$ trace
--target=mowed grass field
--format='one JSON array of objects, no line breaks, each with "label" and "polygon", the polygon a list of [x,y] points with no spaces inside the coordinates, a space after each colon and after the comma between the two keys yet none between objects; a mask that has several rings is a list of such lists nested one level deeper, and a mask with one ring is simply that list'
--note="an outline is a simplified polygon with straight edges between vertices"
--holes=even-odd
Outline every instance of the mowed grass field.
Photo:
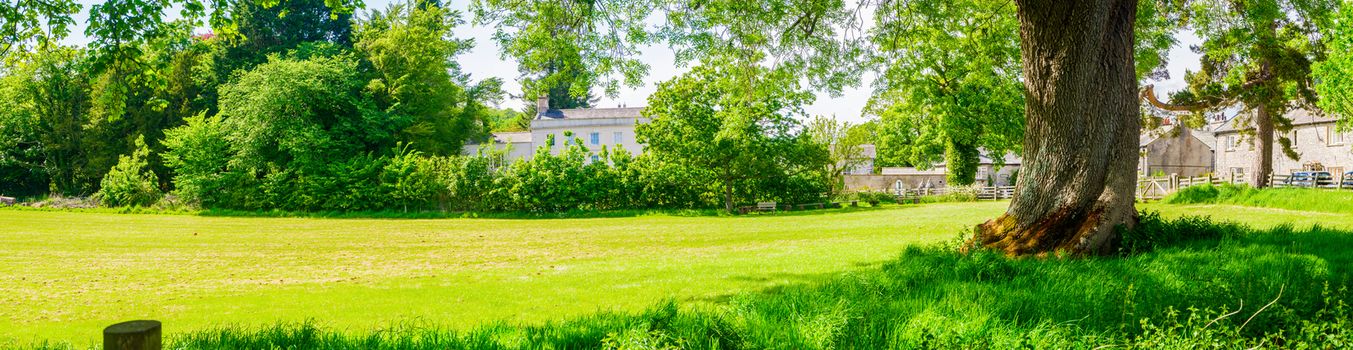
[{"label": "mowed grass field", "polygon": [[538,322],[609,310],[638,310],[668,298],[707,303],[738,292],[802,282],[896,257],[905,246],[953,239],[960,230],[1001,212],[1004,203],[978,203],[742,217],[689,217],[655,216],[583,219],[452,219],[424,220],[257,218],[0,210],[0,344],[6,339],[22,344],[38,340],[57,340],[80,344],[98,339],[102,327],[127,319],[163,320],[167,334],[223,325],[258,325],[312,319],[322,325],[362,332],[408,322],[459,328],[495,321]]},{"label": "mowed grass field", "polygon": [[[585,219],[465,219],[409,220],[211,217],[0,210],[0,346],[49,340],[80,345],[96,342],[103,326],[123,320],[149,318],[163,321],[168,335],[221,326],[264,326],[279,322],[311,320],[328,328],[363,333],[398,325],[467,328],[491,322],[535,323],[612,310],[636,311],[670,298],[685,304],[718,303],[731,295],[823,280],[849,270],[874,268],[881,262],[896,259],[906,246],[953,240],[960,231],[1002,212],[1005,202],[980,202],[733,217],[650,216]],[[1353,228],[1352,215],[1232,206],[1143,205],[1166,216],[1207,215],[1219,220],[1244,222],[1260,228],[1284,225]]]}]

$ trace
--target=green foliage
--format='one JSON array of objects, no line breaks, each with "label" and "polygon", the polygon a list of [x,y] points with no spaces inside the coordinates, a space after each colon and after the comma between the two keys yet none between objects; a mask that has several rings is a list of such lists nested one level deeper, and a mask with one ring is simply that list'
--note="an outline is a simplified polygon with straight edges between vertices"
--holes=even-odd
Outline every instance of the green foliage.
[{"label": "green foliage", "polygon": [[25,196],[41,194],[47,190],[48,176],[43,165],[44,158],[40,119],[33,109],[24,107],[26,77],[8,75],[0,77],[0,192],[8,196]]},{"label": "green foliage", "polygon": [[400,140],[425,153],[436,155],[454,155],[460,153],[463,141],[486,128],[479,125],[481,113],[487,112],[486,104],[500,98],[499,81],[493,79],[471,86],[467,74],[462,73],[454,57],[470,50],[474,44],[468,39],[454,39],[452,30],[460,23],[459,14],[428,2],[419,2],[412,8],[399,4],[391,5],[385,12],[372,11],[368,19],[359,23],[355,34],[357,50],[374,66],[377,76],[367,84],[366,90],[376,95],[376,99],[388,113],[406,116],[412,123],[400,132]]},{"label": "green foliage", "polygon": [[8,59],[11,53],[26,51],[30,45],[45,48],[54,46],[69,34],[70,27],[76,23],[70,16],[80,11],[81,5],[75,1],[66,0],[56,1],[6,1],[0,4],[0,60]]},{"label": "green foliage", "polygon": [[295,49],[306,43],[319,42],[331,43],[341,47],[351,47],[352,37],[352,10],[332,7],[329,0],[303,0],[269,1],[248,0],[224,2],[217,6],[229,6],[223,10],[229,12],[231,22],[222,26],[213,24],[213,29],[219,34],[230,40],[219,66],[226,76],[237,70],[246,70],[268,61],[268,56]]},{"label": "green foliage", "polygon": [[[1186,74],[1189,89],[1171,95],[1171,104],[1201,106],[1194,117],[1199,118],[1207,111],[1222,111],[1241,104],[1245,108],[1234,122],[1240,125],[1255,125],[1253,120],[1264,113],[1272,120],[1281,149],[1291,160],[1299,158],[1286,135],[1293,125],[1285,112],[1315,104],[1317,97],[1312,76],[1312,63],[1325,55],[1326,49],[1320,31],[1335,8],[1334,0],[1273,0],[1237,2],[1212,0],[1189,3],[1185,19],[1204,41],[1197,50],[1203,54],[1201,71]],[[1240,129],[1252,136],[1256,131],[1252,129]],[[1271,147],[1262,144],[1255,147]]]},{"label": "green foliage", "polygon": [[242,180],[243,174],[225,172],[231,159],[230,155],[231,149],[227,137],[227,130],[220,117],[207,117],[200,115],[186,119],[186,125],[168,131],[163,143],[167,149],[164,155],[165,164],[173,170],[174,194],[187,203],[201,206],[230,202],[226,198],[232,180]]},{"label": "green foliage", "polygon": [[[29,150],[41,154],[42,160],[34,159],[30,165],[41,167],[32,171],[42,174],[29,180],[45,180],[44,183],[23,185],[30,188],[41,187],[50,193],[72,195],[93,193],[97,188],[98,181],[114,162],[96,161],[87,155],[93,151],[103,149],[99,143],[108,141],[97,136],[98,128],[85,128],[89,121],[90,93],[89,77],[81,71],[83,52],[72,48],[56,47],[36,52],[8,68],[3,78],[6,91],[6,118],[11,126],[3,137],[25,140],[24,133],[30,132],[37,138],[28,138]],[[27,124],[36,129],[27,132],[23,125]]]},{"label": "green foliage", "polygon": [[638,49],[650,40],[646,19],[656,8],[642,1],[612,0],[594,1],[542,1],[474,0],[469,4],[476,25],[493,25],[497,30],[494,35],[503,55],[516,58],[523,77],[524,94],[534,105],[534,97],[547,93],[556,108],[565,108],[588,101],[591,87],[599,86],[609,95],[617,94],[622,83],[629,86],[641,86],[641,79],[648,71],[648,66],[637,58]]},{"label": "green foliage", "polygon": [[824,183],[811,173],[824,168],[829,154],[824,145],[814,143],[806,135],[794,133],[797,126],[794,116],[801,115],[801,106],[811,99],[811,94],[798,89],[797,76],[783,70],[771,70],[753,65],[730,66],[719,64],[707,64],[695,68],[687,74],[662,84],[649,99],[649,106],[642,113],[652,121],[636,127],[637,140],[646,145],[645,152],[653,156],[708,175],[719,188],[726,210],[732,211],[737,203],[760,200],[801,202],[809,199],[798,195],[822,193]]},{"label": "green foliage", "polygon": [[886,130],[879,147],[889,149],[887,157],[903,157],[889,162],[911,164],[924,168],[943,160],[948,170],[948,183],[959,185],[974,184],[981,149],[998,158],[1020,150],[1023,141],[1024,100],[1017,20],[1013,4],[1005,1],[972,0],[968,1],[930,1],[889,3],[879,10],[880,16],[903,16],[916,25],[882,27],[876,37],[886,68],[870,105],[871,113],[879,116]]},{"label": "green foliage", "polygon": [[149,206],[158,201],[163,194],[158,185],[158,177],[151,171],[147,158],[150,152],[143,139],[139,137],[136,141],[136,150],[129,156],[125,155],[120,157],[118,163],[105,176],[101,182],[101,189],[94,196],[102,206],[112,207],[129,206]]},{"label": "green foliage", "polygon": [[872,136],[866,128],[833,118],[817,116],[807,124],[805,132],[813,143],[828,151],[828,156],[821,176],[829,197],[834,197],[840,193],[844,187],[843,172],[863,165],[866,161],[864,145],[869,143]]},{"label": "green foliage", "polygon": [[1353,2],[1345,0],[1341,2],[1336,13],[1322,32],[1327,41],[1328,53],[1324,61],[1316,62],[1312,73],[1315,77],[1315,89],[1320,97],[1319,106],[1326,112],[1339,117],[1341,130],[1348,130],[1353,120],[1353,94],[1348,93],[1353,90]]}]

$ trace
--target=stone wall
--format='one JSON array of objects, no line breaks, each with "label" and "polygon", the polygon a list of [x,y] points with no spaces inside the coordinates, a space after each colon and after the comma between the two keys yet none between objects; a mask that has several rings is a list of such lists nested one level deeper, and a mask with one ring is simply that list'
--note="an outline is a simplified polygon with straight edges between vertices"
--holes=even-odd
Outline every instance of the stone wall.
[{"label": "stone wall", "polygon": [[933,187],[945,187],[945,175],[925,174],[901,174],[897,175],[844,175],[845,190],[848,192],[866,192],[891,191],[899,180],[903,183],[904,188],[919,188],[928,183]]}]

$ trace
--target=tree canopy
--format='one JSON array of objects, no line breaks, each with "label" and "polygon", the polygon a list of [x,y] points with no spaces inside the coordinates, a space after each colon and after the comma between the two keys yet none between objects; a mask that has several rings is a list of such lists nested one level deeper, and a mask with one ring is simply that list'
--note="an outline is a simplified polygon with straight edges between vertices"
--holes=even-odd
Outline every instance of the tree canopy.
[{"label": "tree canopy", "polygon": [[742,66],[716,63],[698,66],[683,76],[661,84],[649,100],[650,106],[642,113],[652,121],[636,127],[637,139],[646,146],[645,153],[703,172],[716,182],[722,193],[725,209],[732,211],[738,203],[788,192],[775,187],[822,184],[811,179],[794,178],[827,157],[825,149],[810,142],[796,132],[797,118],[803,115],[801,107],[812,98],[812,94],[800,88],[792,72],[755,66]]},{"label": "tree canopy", "polygon": [[893,16],[909,16],[912,20],[911,25],[880,28],[876,37],[883,73],[877,81],[870,109],[893,129],[906,129],[905,125],[913,125],[912,131],[886,137],[880,145],[901,156],[903,162],[925,168],[941,161],[946,165],[949,185],[972,185],[975,180],[980,152],[984,151],[994,158],[1001,159],[1008,153],[1020,151],[1023,136],[1024,94],[1020,81],[1018,27],[1013,3],[1006,1],[965,0],[961,1],[924,1],[886,4],[878,11]]}]

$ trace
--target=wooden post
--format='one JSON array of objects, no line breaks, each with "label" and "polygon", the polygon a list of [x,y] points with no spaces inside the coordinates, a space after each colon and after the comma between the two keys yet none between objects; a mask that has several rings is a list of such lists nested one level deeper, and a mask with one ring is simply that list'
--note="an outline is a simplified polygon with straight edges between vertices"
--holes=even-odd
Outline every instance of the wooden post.
[{"label": "wooden post", "polygon": [[162,346],[161,339],[161,322],[152,320],[135,320],[111,325],[104,329],[104,350],[161,350]]}]

